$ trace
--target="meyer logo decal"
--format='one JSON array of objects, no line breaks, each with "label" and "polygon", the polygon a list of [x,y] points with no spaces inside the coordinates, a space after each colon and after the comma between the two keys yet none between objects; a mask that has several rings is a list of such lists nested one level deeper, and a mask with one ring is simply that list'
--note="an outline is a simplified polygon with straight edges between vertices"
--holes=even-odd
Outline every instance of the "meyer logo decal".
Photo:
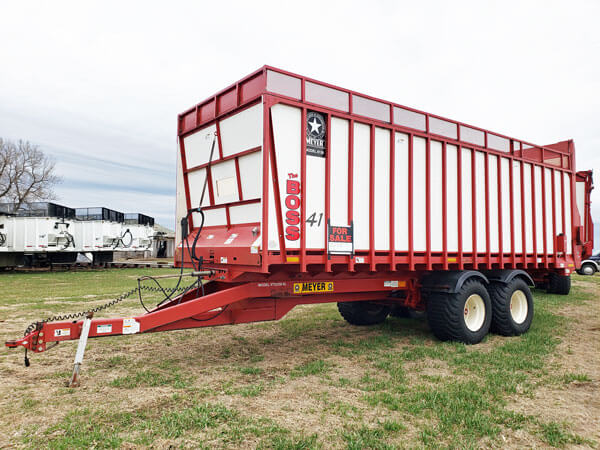
[{"label": "meyer logo decal", "polygon": [[301,283],[294,283],[293,288],[293,294],[315,293],[333,292],[334,288],[334,282],[303,282]]},{"label": "meyer logo decal", "polygon": [[326,121],[323,114],[313,111],[308,111],[307,114],[306,144],[307,142],[306,152],[308,156],[326,157]]}]

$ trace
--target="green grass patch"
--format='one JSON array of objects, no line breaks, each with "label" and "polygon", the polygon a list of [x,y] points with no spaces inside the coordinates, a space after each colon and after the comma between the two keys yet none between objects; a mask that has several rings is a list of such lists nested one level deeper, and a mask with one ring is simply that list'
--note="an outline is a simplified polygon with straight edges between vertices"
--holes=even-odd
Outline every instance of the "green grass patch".
[{"label": "green grass patch", "polygon": [[314,375],[320,375],[324,374],[329,370],[330,366],[326,361],[320,359],[306,362],[295,367],[290,374],[291,378],[296,378],[309,376]]}]

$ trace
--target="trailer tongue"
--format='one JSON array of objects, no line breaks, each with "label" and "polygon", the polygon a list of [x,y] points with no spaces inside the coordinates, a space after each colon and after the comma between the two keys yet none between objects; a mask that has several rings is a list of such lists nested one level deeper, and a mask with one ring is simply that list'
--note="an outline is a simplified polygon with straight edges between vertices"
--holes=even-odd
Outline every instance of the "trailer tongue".
[{"label": "trailer tongue", "polygon": [[[182,224],[175,258],[176,266],[193,270],[180,276],[176,290],[146,286],[141,278],[137,287],[107,305],[150,289],[165,293],[165,299],[154,308],[136,317],[105,319],[92,317],[91,311],[31,324],[22,338],[5,344],[40,353],[62,341],[80,339],[71,385],[76,385],[87,338],[154,332],[280,319],[297,304],[336,302],[344,319],[354,325],[373,325],[407,309],[425,311],[434,336],[475,345],[491,330],[504,336],[525,334],[534,318],[530,286],[535,285],[553,293],[568,294],[571,274],[593,247],[593,230],[590,212],[591,172],[575,172],[574,144],[570,140],[542,147],[266,66],[178,116],[177,221]],[[194,283],[180,288],[183,277],[192,277]]]}]

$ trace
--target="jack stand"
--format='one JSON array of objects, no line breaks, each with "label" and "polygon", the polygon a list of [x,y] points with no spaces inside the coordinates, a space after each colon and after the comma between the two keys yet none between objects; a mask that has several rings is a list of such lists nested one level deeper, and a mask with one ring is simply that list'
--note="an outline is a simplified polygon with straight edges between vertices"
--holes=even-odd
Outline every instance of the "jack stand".
[{"label": "jack stand", "polygon": [[72,388],[80,386],[80,382],[79,377],[80,367],[83,361],[84,354],[93,315],[93,312],[89,312],[84,320],[75,358],[73,372],[70,382],[68,383],[68,387]]}]

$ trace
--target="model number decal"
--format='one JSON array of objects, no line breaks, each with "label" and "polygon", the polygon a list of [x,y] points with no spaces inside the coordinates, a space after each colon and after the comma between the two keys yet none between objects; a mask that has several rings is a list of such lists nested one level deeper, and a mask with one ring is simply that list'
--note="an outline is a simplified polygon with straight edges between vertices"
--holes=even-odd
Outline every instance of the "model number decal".
[{"label": "model number decal", "polygon": [[315,293],[333,292],[334,288],[334,282],[302,282],[300,283],[294,283],[293,288],[294,294]]},{"label": "model number decal", "polygon": [[306,220],[306,223],[310,225],[311,227],[315,225],[315,223],[317,227],[320,227],[322,222],[323,217],[323,213],[321,213],[317,215],[317,212],[313,212]]}]

